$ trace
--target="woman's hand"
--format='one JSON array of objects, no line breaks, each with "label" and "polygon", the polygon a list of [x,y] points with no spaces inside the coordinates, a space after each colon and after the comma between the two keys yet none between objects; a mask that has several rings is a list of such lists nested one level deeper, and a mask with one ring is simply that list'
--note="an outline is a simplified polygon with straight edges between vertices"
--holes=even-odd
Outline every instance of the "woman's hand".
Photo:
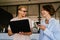
[{"label": "woman's hand", "polygon": [[38,26],[40,29],[45,30],[47,28],[43,25],[38,24]]},{"label": "woman's hand", "polygon": [[33,33],[31,32],[19,32],[20,35],[31,35]]},{"label": "woman's hand", "polygon": [[24,35],[24,32],[19,32],[20,35]]}]

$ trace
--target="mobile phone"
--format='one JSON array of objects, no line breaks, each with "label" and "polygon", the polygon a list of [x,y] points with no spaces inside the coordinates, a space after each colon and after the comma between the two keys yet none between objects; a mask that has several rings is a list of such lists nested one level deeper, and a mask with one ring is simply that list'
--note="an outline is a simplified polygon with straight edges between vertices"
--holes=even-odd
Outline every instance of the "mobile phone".
[{"label": "mobile phone", "polygon": [[37,25],[41,23],[40,22],[36,22]]},{"label": "mobile phone", "polygon": [[38,26],[41,26],[41,24],[38,24]]}]

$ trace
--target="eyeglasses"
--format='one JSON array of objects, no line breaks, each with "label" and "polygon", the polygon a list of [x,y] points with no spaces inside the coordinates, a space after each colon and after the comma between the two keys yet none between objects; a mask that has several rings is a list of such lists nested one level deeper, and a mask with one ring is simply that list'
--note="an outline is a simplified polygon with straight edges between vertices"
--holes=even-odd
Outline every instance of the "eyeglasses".
[{"label": "eyeglasses", "polygon": [[17,9],[24,12],[28,12],[28,11]]},{"label": "eyeglasses", "polygon": [[25,12],[29,12],[27,11],[22,11]]}]

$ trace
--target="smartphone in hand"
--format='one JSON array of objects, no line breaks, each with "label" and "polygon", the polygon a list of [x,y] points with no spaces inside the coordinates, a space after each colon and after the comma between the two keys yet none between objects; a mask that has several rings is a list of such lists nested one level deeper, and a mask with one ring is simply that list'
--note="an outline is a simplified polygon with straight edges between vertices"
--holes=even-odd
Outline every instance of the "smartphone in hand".
[{"label": "smartphone in hand", "polygon": [[41,23],[40,22],[36,22],[37,25]]},{"label": "smartphone in hand", "polygon": [[41,24],[38,24],[38,26],[41,26]]}]

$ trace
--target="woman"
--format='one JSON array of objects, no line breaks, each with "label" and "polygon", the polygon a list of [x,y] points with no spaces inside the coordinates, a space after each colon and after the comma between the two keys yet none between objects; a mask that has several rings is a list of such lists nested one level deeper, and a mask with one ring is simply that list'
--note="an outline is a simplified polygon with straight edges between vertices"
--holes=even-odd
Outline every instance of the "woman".
[{"label": "woman", "polygon": [[[32,30],[31,32],[22,32],[16,33],[13,35],[11,34],[13,34],[11,29],[9,25],[8,30],[8,35],[12,35],[13,39],[14,40],[31,40],[30,37],[30,35],[32,34]],[[33,24],[32,25],[32,20],[30,20],[30,19],[26,17],[27,11],[27,7],[25,6],[19,6],[18,9],[18,13],[17,17],[14,18],[9,21],[15,21],[19,20],[28,19],[30,23],[30,28],[34,27],[32,26]]]},{"label": "woman", "polygon": [[52,17],[55,13],[54,14],[55,11],[52,5],[43,5],[42,8],[41,13],[43,18],[44,18],[46,19],[41,21],[41,22],[42,23],[37,26],[41,29],[40,31],[40,35],[39,40],[60,40],[60,29],[59,24],[56,19]]}]

